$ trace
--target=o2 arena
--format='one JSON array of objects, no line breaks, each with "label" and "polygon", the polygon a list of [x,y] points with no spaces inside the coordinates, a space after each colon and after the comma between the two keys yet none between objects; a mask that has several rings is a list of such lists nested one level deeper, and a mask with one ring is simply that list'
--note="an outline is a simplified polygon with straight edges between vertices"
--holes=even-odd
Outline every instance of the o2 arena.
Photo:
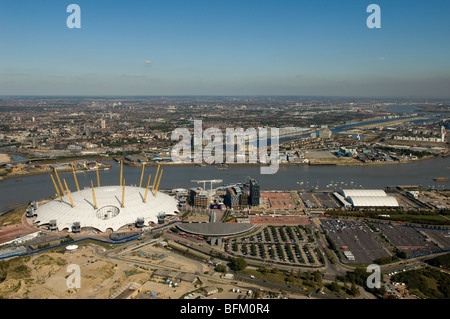
[{"label": "o2 arena", "polygon": [[68,188],[65,180],[61,181],[56,170],[54,170],[55,177],[51,176],[58,197],[40,206],[35,211],[36,217],[35,224],[40,225],[48,224],[50,229],[59,231],[66,229],[70,232],[76,232],[86,228],[93,228],[102,232],[109,230],[116,231],[125,226],[133,224],[139,227],[149,226],[153,223],[157,224],[159,219],[168,215],[174,215],[178,212],[176,199],[168,195],[158,191],[163,170],[158,167],[152,186],[150,188],[151,174],[149,175],[146,187],[141,187],[144,174],[144,164],[142,168],[140,186],[126,186],[125,181],[122,177],[123,165],[122,161],[120,175],[120,185],[114,186],[100,186],[100,182],[97,167],[97,188],[91,180],[91,186],[80,191],[73,166],[72,170],[77,190],[72,193]]}]

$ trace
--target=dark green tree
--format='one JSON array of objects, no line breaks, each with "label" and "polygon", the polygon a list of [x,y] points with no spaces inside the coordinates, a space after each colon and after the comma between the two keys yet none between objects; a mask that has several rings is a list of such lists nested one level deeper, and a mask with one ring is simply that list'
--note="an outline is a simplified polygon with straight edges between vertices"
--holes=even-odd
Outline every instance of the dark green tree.
[{"label": "dark green tree", "polygon": [[234,270],[239,271],[240,271],[244,270],[247,266],[248,265],[245,259],[241,257],[237,257],[239,258],[233,258],[231,262],[232,262],[232,266]]}]

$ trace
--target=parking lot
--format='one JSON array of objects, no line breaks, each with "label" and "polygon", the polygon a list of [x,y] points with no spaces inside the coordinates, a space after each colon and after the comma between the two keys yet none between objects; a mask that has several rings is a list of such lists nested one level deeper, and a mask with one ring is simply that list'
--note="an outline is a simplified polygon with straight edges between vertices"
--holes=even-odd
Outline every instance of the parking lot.
[{"label": "parking lot", "polygon": [[261,231],[255,235],[228,240],[224,248],[229,252],[234,254],[270,262],[276,262],[302,265],[321,266],[320,258],[317,251],[318,247],[314,237],[310,229],[305,226],[299,225],[294,226],[270,226],[266,227]]},{"label": "parking lot", "polygon": [[336,202],[334,201],[330,195],[331,194],[325,193],[314,193],[314,196],[321,205],[322,208],[338,208],[341,206]]},{"label": "parking lot", "polygon": [[422,229],[422,232],[426,233],[432,240],[436,242],[439,247],[444,250],[446,250],[450,249],[450,230],[430,229]]},{"label": "parking lot", "polygon": [[381,223],[373,223],[374,226],[381,231],[381,232],[387,239],[391,243],[399,249],[405,252],[409,256],[426,253],[430,253],[436,251],[441,250],[437,244],[430,238],[426,234],[423,230],[419,228],[403,226],[399,225],[393,225]]},{"label": "parking lot", "polygon": [[303,193],[299,193],[299,196],[303,202],[305,207],[308,208],[319,208],[320,206],[316,199],[313,197],[312,193],[304,192]]},{"label": "parking lot", "polygon": [[[360,264],[369,264],[378,258],[390,255],[381,238],[378,237],[368,226],[361,222],[357,221],[327,219],[321,220],[322,226],[321,224],[322,229],[326,231],[329,236],[335,243],[342,257],[341,259],[349,263]],[[348,259],[344,254],[344,252],[350,252],[354,256],[354,260]]]}]

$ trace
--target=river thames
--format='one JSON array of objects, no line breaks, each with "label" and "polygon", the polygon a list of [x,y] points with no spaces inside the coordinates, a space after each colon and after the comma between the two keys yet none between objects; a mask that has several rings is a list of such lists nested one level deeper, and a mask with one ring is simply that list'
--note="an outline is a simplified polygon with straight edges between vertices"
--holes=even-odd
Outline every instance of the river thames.
[{"label": "river thames", "polygon": [[[230,166],[225,170],[219,170],[217,166],[209,166],[201,167],[192,165],[188,166],[162,165],[163,175],[161,180],[160,189],[187,188],[204,186],[190,180],[197,180],[222,179],[223,183],[213,184],[214,188],[233,183],[245,182],[248,177],[256,178],[259,182],[262,190],[307,190],[314,189],[326,191],[338,190],[342,188],[361,188],[368,189],[379,188],[383,189],[388,186],[401,185],[420,185],[425,188],[448,189],[449,182],[434,182],[433,177],[449,177],[450,159],[440,157],[427,160],[400,164],[349,166],[296,166],[286,165],[280,166],[277,174],[267,175],[260,175],[260,166]],[[55,190],[49,174],[8,179],[0,183],[0,212],[4,212],[14,206],[27,203],[33,200],[40,200],[55,195]],[[99,171],[101,186],[112,185],[118,185],[120,178],[120,166],[115,162],[111,162],[112,168],[106,171]],[[141,167],[132,167],[124,166],[123,175],[126,181],[126,185],[139,185],[141,173]],[[89,187],[91,179],[96,186],[96,175],[94,170],[89,172],[76,174],[80,188]],[[72,172],[68,173],[59,173],[61,179],[65,178],[69,188],[73,193],[76,189]],[[146,167],[143,185],[145,185],[149,174],[152,173],[152,183],[156,170],[156,166]],[[207,183],[207,189],[211,185]]]}]

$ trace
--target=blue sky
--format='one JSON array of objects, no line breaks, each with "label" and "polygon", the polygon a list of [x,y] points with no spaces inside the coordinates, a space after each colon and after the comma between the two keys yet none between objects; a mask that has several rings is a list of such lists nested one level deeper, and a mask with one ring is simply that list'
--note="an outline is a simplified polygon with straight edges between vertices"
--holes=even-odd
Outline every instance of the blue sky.
[{"label": "blue sky", "polygon": [[[450,97],[450,2],[442,0],[427,1],[423,0],[347,0],[343,1],[325,0],[266,1],[262,0],[184,0],[126,1],[0,0],[0,94],[27,95],[250,95],[258,94],[283,95],[394,96]],[[70,29],[66,27],[67,7],[71,2],[81,6],[81,29]],[[381,29],[368,29],[366,7],[374,2],[381,7]]]}]

